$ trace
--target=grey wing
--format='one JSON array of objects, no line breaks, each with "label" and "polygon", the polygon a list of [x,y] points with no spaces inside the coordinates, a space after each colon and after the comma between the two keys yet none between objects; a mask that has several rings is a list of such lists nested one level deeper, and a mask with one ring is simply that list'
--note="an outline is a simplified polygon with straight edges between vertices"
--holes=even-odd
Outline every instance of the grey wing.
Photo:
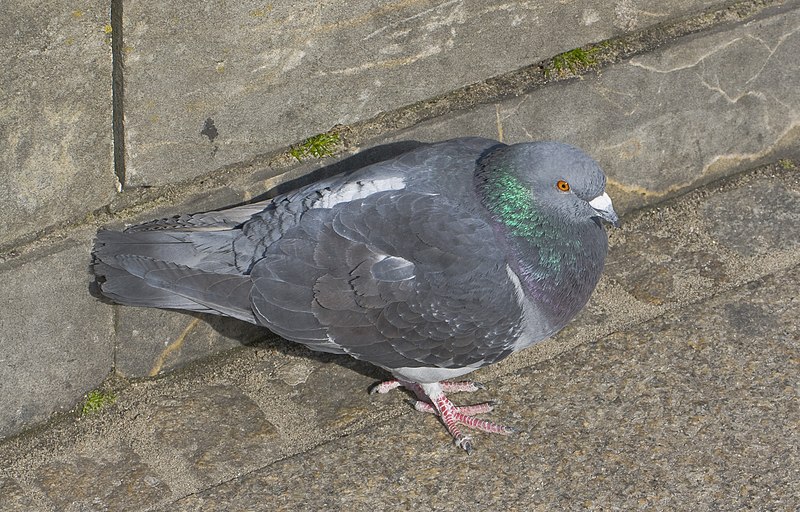
[{"label": "grey wing", "polygon": [[517,301],[515,285],[508,276],[504,254],[497,248],[490,225],[441,196],[402,190],[377,193],[361,199],[307,212],[293,230],[270,247],[265,257],[254,266],[251,298],[257,320],[285,337],[319,350],[342,352],[387,368],[414,367],[456,368],[489,364],[509,355],[520,330],[522,311]]},{"label": "grey wing", "polygon": [[428,192],[439,192],[454,196],[465,194],[472,185],[472,176],[477,160],[486,152],[499,145],[498,141],[474,137],[465,137],[432,144],[427,144],[388,160],[378,162],[345,174],[335,176],[311,184],[275,198],[263,211],[255,213],[251,219],[243,225],[243,236],[236,240],[236,253],[263,254],[269,246],[297,225],[300,219],[307,211],[322,208],[332,208],[341,203],[360,200],[376,193],[394,190],[410,190]]},{"label": "grey wing", "polygon": [[[123,232],[99,231],[95,245],[94,271],[101,280],[102,292],[121,304],[193,310],[227,315],[254,321],[241,299],[249,296],[245,285],[235,285],[236,295],[225,295],[223,283],[234,283],[233,275],[244,278],[272,244],[287,237],[280,246],[287,250],[294,244],[301,243],[286,235],[294,230],[303,217],[313,218],[317,210],[328,211],[339,204],[362,199],[381,191],[420,188],[426,190],[447,187],[449,193],[472,182],[468,179],[475,161],[482,152],[498,143],[485,139],[457,139],[424,147],[345,175],[336,176],[267,201],[217,211],[181,216],[133,226]],[[312,330],[303,335],[332,350],[342,350],[327,340],[327,331]],[[388,259],[378,266],[386,277],[403,271],[403,262]]]}]

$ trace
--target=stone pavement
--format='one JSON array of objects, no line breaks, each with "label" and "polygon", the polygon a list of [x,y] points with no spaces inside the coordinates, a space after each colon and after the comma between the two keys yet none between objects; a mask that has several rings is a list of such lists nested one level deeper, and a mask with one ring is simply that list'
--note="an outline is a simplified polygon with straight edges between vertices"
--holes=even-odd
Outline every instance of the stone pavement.
[{"label": "stone pavement", "polygon": [[[546,8],[527,2],[431,2],[419,0],[366,8],[360,17],[322,3],[244,4],[239,17],[125,2],[124,20],[106,28],[99,1],[68,13],[52,2],[50,19],[3,27],[18,43],[0,48],[0,57],[12,56],[10,87],[1,83],[0,96],[14,98],[14,108],[0,109],[0,128],[15,149],[1,157],[14,178],[0,183],[4,208],[0,244],[0,446],[0,510],[244,510],[395,509],[794,510],[800,508],[798,295],[800,267],[799,89],[800,1],[617,2],[603,6],[582,0]],[[453,398],[463,403],[490,398],[503,402],[489,417],[523,431],[511,438],[476,434],[472,457],[455,450],[437,419],[411,411],[402,392],[372,397],[365,392],[381,371],[346,358],[315,354],[236,321],[157,310],[111,307],[88,294],[87,260],[96,227],[224,206],[253,198],[292,178],[354,166],[360,149],[383,144],[365,158],[381,158],[403,141],[442,139],[461,135],[482,135],[510,141],[547,138],[577,143],[598,159],[610,178],[609,191],[623,217],[623,228],[612,232],[608,268],[587,309],[559,336],[473,375],[489,389]],[[126,32],[125,137],[126,173],[112,173],[107,94],[91,95],[97,81],[63,80],[58,88],[46,75],[58,62],[94,76],[110,59],[109,31]],[[312,161],[293,166],[282,147],[341,122],[342,152],[327,171]],[[541,58],[609,37],[592,48],[600,69],[562,76]],[[82,415],[76,401],[93,386],[116,395],[116,403]],[[86,103],[35,101],[35,95],[87,99]],[[271,38],[273,51],[255,52],[257,38]],[[565,19],[577,20],[569,33],[552,29]],[[10,19],[28,17],[25,6],[15,6]],[[178,57],[187,76],[170,77]],[[352,52],[331,49],[344,42],[358,47]],[[73,127],[65,119],[84,127],[80,145]],[[54,166],[60,173],[52,177],[36,174]],[[27,119],[44,119],[44,126],[24,126]],[[40,424],[55,410],[69,411]],[[115,195],[116,179],[126,188]]]},{"label": "stone pavement", "polygon": [[611,232],[611,251],[604,279],[587,309],[557,338],[474,374],[489,389],[460,400],[499,399],[502,403],[490,418],[518,427],[522,433],[508,437],[475,434],[476,451],[470,456],[455,448],[437,418],[413,411],[402,392],[381,396],[367,395],[367,387],[382,376],[379,371],[344,357],[315,354],[272,338],[153,380],[142,380],[118,389],[116,404],[73,420],[58,422],[0,445],[0,501],[3,510],[372,510],[376,509],[637,510],[796,510],[800,505],[800,418],[798,388],[800,366],[800,216],[800,173],[792,162],[782,161],[697,189],[668,203],[624,215],[622,229]]}]

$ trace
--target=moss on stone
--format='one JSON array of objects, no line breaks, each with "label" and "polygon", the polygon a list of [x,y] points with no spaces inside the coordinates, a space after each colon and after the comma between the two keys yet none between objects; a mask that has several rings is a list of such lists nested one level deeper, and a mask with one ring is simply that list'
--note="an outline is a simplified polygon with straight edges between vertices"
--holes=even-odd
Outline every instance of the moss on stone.
[{"label": "moss on stone", "polygon": [[113,392],[104,390],[94,390],[87,393],[86,399],[80,413],[84,415],[95,413],[103,408],[116,402],[116,396]]},{"label": "moss on stone", "polygon": [[309,156],[317,158],[321,158],[333,155],[335,147],[339,144],[340,138],[338,134],[333,132],[326,132],[308,138],[296,145],[292,146],[289,152],[293,157],[299,161]]}]

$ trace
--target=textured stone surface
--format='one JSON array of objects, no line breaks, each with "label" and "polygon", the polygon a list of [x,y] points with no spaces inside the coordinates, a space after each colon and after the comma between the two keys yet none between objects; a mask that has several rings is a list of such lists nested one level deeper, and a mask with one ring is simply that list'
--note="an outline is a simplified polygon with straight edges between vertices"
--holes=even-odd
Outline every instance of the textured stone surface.
[{"label": "textured stone surface", "polygon": [[[366,390],[383,372],[348,358],[316,354],[273,337],[160,377],[117,384],[117,403],[89,416],[68,416],[32,432],[0,442],[0,510],[361,509],[370,508],[546,510],[677,509],[688,503],[699,510],[793,510],[798,508],[798,303],[800,249],[796,232],[800,179],[789,162],[746,173],[637,213],[634,207],[659,201],[679,186],[692,187],[793,141],[797,107],[796,75],[797,1],[746,24],[719,26],[575,81],[552,84],[524,97],[444,117],[376,142],[415,138],[430,140],[476,133],[513,140],[561,135],[595,152],[614,179],[611,196],[626,215],[623,229],[612,232],[609,267],[588,308],[559,336],[473,375],[489,385],[487,392],[452,397],[461,403],[499,398],[503,403],[490,417],[524,430],[512,439],[476,434],[476,453],[469,457],[456,450],[435,417],[413,413],[403,393],[367,397]],[[305,116],[339,120],[346,106],[357,120],[393,98],[414,98],[486,70],[457,53],[481,54],[458,38],[475,37],[483,52],[494,37],[518,35],[489,24],[485,34],[464,34],[470,22],[435,27],[445,13],[480,8],[452,1],[437,5],[415,2],[349,7],[358,15],[296,40],[345,34],[356,39],[378,14],[399,22],[365,40],[352,55],[329,55],[311,46],[295,69],[277,71],[274,82],[250,82],[241,58],[231,57],[218,72],[214,48],[240,46],[253,55],[291,46],[287,31],[253,54],[261,39],[245,25],[204,32],[183,31],[204,16],[213,22],[220,13],[164,5],[151,8],[129,32],[145,40],[154,31],[159,49],[126,48],[128,57],[173,63],[168,73],[149,77],[166,87],[191,81],[196,62],[209,62],[222,81],[196,81],[194,91],[219,91],[210,114],[200,102],[194,135],[221,160],[199,164],[200,173],[276,141],[245,127],[260,114],[282,78],[291,78],[292,98],[314,98],[322,83],[346,87],[314,103],[269,105],[298,117],[281,142],[300,137],[297,126],[316,128]],[[127,377],[167,369],[260,335],[222,322],[160,311],[108,307],[87,295],[89,244],[94,230],[78,228],[31,245],[0,267],[0,437],[47,416],[47,411],[70,406],[105,375],[111,363],[113,319],[119,330],[117,364]],[[256,196],[271,177],[255,164],[252,176],[242,172],[193,183],[176,205],[171,187],[121,193],[109,209],[119,222],[216,207]],[[485,7],[485,17],[537,12],[537,24],[571,12],[579,29],[565,39],[638,27],[673,15],[657,4],[623,0],[589,12],[581,2],[536,6],[515,3]],[[455,28],[453,47],[417,60],[334,75],[360,81],[360,88],[313,74],[341,63],[359,67],[373,42],[395,37],[399,59],[448,38],[445,28]],[[182,137],[182,96],[157,112],[176,136],[146,150],[191,168],[174,141]],[[509,57],[515,67],[550,54],[570,46],[508,46],[490,66]],[[258,5],[230,23],[252,16],[278,27],[290,11],[274,3],[271,11]],[[357,109],[343,99],[352,91],[360,93],[373,76],[391,78]],[[41,18],[26,25],[11,16],[6,33],[41,32]],[[315,4],[317,18],[291,20],[306,28],[343,7]],[[233,126],[243,127],[245,149],[226,139]],[[191,175],[156,166],[163,183]],[[49,10],[52,27],[65,27],[62,9]],[[58,207],[85,192],[79,188],[50,202]],[[137,196],[154,198],[147,213],[136,208]],[[282,116],[271,129],[277,133],[292,121]],[[177,48],[184,60],[160,57]],[[289,171],[296,176],[314,165],[307,163]],[[625,137],[642,139],[639,153]],[[609,106],[621,90],[632,95]],[[683,1],[674,12],[696,7]],[[547,38],[536,30],[522,37]],[[349,51],[336,39],[335,52]],[[431,27],[429,39],[417,36]]]},{"label": "textured stone surface", "polygon": [[[679,303],[699,294],[704,295],[723,285],[735,280],[734,273],[738,271],[736,264],[727,255],[709,246],[710,237],[707,229],[689,207],[662,212],[639,219],[633,229],[622,228],[621,233],[615,233],[605,271],[607,277],[614,280],[639,301],[658,306],[669,303]],[[757,235],[741,225],[742,232],[753,236]],[[685,224],[686,228],[679,230],[675,229],[675,224]],[[724,216],[714,222],[725,222]],[[781,183],[776,180],[775,187]]]},{"label": "textured stone surface", "polygon": [[518,1],[504,3],[418,0],[409,1],[341,3],[281,0],[269,3],[250,1],[198,9],[188,2],[125,2],[124,19],[127,174],[130,185],[156,185],[198,175],[330,129],[336,123],[350,123],[530,64],[572,48],[726,2],[675,0],[664,2],[629,0],[601,3],[584,1],[542,4]]},{"label": "textured stone surface", "polygon": [[19,484],[13,479],[0,476],[0,503],[4,510],[34,510],[33,500],[27,496]]},{"label": "textured stone surface", "polygon": [[[712,236],[721,243],[745,257],[755,257],[773,254],[777,251],[795,250],[800,248],[800,192],[788,189],[780,183],[771,183],[766,180],[761,180],[744,187],[714,197],[703,206],[703,215],[709,222]],[[754,198],[756,206],[751,206]]]},{"label": "textured stone surface", "polygon": [[144,509],[170,492],[169,488],[152,468],[143,463],[137,455],[127,446],[95,439],[93,443],[80,447],[74,452],[44,464],[38,471],[35,483],[52,502],[58,510],[140,510]]},{"label": "textured stone surface", "polygon": [[134,429],[142,436],[150,439],[156,446],[148,449],[180,458],[192,477],[202,483],[214,483],[222,477],[230,477],[239,473],[242,469],[268,457],[277,436],[277,430],[264,416],[263,412],[236,387],[227,385],[212,385],[195,387],[156,397],[148,406],[146,411],[135,420]]},{"label": "textured stone surface", "polygon": [[117,307],[115,370],[125,377],[136,377],[153,376],[206,356],[251,343],[271,334],[267,330],[236,320],[209,315],[190,315],[174,311]]},{"label": "textured stone surface", "polygon": [[[53,249],[53,253],[27,262],[0,266],[0,373],[0,437],[13,433],[24,426],[47,418],[51,411],[68,409],[77,403],[85,392],[101,383],[111,370],[113,361],[112,328],[112,310],[91,296],[88,290],[89,244],[84,241],[66,240]],[[81,238],[88,239],[90,234],[86,231]]]},{"label": "textured stone surface", "polygon": [[43,2],[12,2],[4,5],[0,28],[0,61],[4,70],[0,80],[0,152],[0,205],[0,245],[51,225],[78,218],[108,202],[114,193],[111,124],[111,54],[110,37],[105,30],[110,21],[108,2],[94,0],[73,5],[50,0]]},{"label": "textured stone surface", "polygon": [[[474,109],[468,113],[447,116],[392,136],[397,140],[416,138],[434,140],[463,134],[502,135],[507,141],[538,137],[560,137],[581,144],[598,157],[610,175],[617,177],[610,190],[621,213],[641,204],[658,200],[675,187],[704,180],[702,168],[728,151],[736,139],[745,138],[748,145],[761,142],[764,153],[776,147],[772,136],[793,119],[794,91],[784,89],[794,65],[784,57],[797,45],[797,9],[765,12],[763,17],[744,25],[733,25],[684,39],[629,62],[607,68],[600,76],[544,87],[525,97]],[[651,218],[646,232],[614,234],[617,239],[630,238],[630,242],[619,244],[619,256],[612,255],[608,270],[614,281],[605,280],[598,293],[619,296],[618,285],[629,295],[623,314],[609,310],[607,301],[595,300],[582,318],[559,337],[558,343],[537,347],[533,357],[552,355],[589,338],[606,332],[617,318],[639,318],[647,308],[679,303],[686,296],[700,296],[728,282],[743,269],[708,246],[723,234],[734,240],[737,229],[756,229],[754,242],[778,235],[766,226],[771,216],[791,225],[793,195],[781,192],[779,183],[772,183],[770,191],[754,188],[767,204],[783,205],[777,217],[768,212],[745,220],[744,212],[731,211],[737,227],[719,224],[713,233],[688,233],[678,241],[660,223],[686,221],[679,215]],[[214,318],[196,322],[194,317],[180,313],[116,307],[116,369],[125,377],[140,377],[169,370],[208,355],[260,339],[262,331],[233,321]],[[672,136],[652,139],[642,150],[641,159],[627,159],[626,154],[605,152],[597,134],[607,138],[635,132],[632,128],[618,131],[614,122],[634,123],[601,97],[612,82],[628,88],[640,123],[674,123]],[[744,70],[753,70],[752,59],[758,59],[763,69],[746,86],[753,89],[738,102],[719,101],[721,93],[708,89],[681,68],[682,63],[692,64],[703,46],[710,50],[701,62],[685,69],[710,69],[735,82],[717,64],[717,58],[741,63]],[[140,212],[133,221],[182,212],[203,210],[246,199],[258,193],[258,189],[231,183],[207,195],[200,189],[180,204],[161,203],[159,211]],[[75,399],[88,389],[82,383],[96,383],[100,374],[93,368],[64,379],[77,385],[69,395]],[[55,395],[41,390],[42,402],[22,400],[12,414],[32,420],[34,416],[21,410],[51,403]],[[24,355],[7,356],[44,366],[43,375],[52,371],[53,359],[29,351]],[[624,260],[637,256],[639,246],[650,246],[648,267],[626,266]],[[701,158],[685,160],[680,152],[698,144],[708,144]],[[87,296],[79,289],[80,298],[64,295],[52,301],[68,304],[81,303]],[[692,107],[693,119],[671,117],[670,110]],[[792,249],[793,237],[767,241],[777,248]],[[748,243],[741,239],[732,254],[748,259]],[[23,389],[33,377],[13,378],[12,389]],[[665,261],[664,251],[676,243],[682,249]],[[36,347],[38,340],[19,340],[13,347]],[[723,208],[736,204],[720,199],[705,208]],[[774,50],[770,58],[763,58],[761,40]],[[695,96],[713,100],[702,112]],[[772,117],[776,97],[787,106]],[[106,323],[113,310],[99,304]],[[62,267],[50,266],[48,272],[52,279],[64,279],[53,273]],[[651,70],[660,65],[676,71],[658,73]],[[5,428],[8,433],[26,424],[26,420]],[[701,220],[692,212],[687,212],[699,230]],[[648,86],[642,89],[633,88],[625,80]],[[255,171],[255,183],[262,183],[262,171]],[[33,391],[25,390],[11,396],[29,396]],[[576,136],[568,136],[558,130],[573,130]],[[61,250],[54,245],[42,251]],[[718,214],[709,210],[709,220]],[[57,360],[59,368],[70,367]],[[646,180],[661,179],[660,185]],[[311,169],[309,163],[297,169]],[[15,336],[7,330],[3,336]]]},{"label": "textured stone surface", "polygon": [[690,502],[695,510],[795,510],[800,504],[798,409],[796,379],[800,373],[797,317],[800,305],[790,298],[796,294],[800,271],[796,268],[783,276],[765,278],[700,306],[679,311],[510,376],[492,386],[491,395],[504,397],[504,403],[492,417],[523,429],[523,434],[511,437],[478,435],[479,449],[469,458],[453,448],[433,416],[412,416],[340,440],[169,505],[164,510],[228,510],[252,507],[254,495],[269,509],[334,509],[371,510],[382,508],[449,510],[459,507],[512,510],[542,510],[677,509]]},{"label": "textured stone surface", "polygon": [[607,69],[597,76],[590,76],[554,87],[545,87],[529,95],[423,123],[393,137],[435,141],[442,134],[500,137],[509,142],[543,139],[562,140],[582,147],[598,160],[610,179],[612,196],[622,209],[652,203],[677,190],[689,188],[721,174],[727,174],[770,153],[797,152],[800,120],[800,89],[791,86],[800,69],[795,55],[800,51],[800,8],[793,2],[783,9],[765,11],[758,19],[686,38]]}]

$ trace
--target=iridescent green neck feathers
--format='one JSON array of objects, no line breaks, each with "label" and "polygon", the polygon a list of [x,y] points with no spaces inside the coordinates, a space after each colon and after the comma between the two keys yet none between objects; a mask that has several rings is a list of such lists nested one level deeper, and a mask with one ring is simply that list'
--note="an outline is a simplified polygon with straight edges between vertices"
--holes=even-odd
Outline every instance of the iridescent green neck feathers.
[{"label": "iridescent green neck feathers", "polygon": [[530,191],[520,180],[505,170],[497,170],[479,186],[483,205],[494,216],[496,220],[507,228],[512,236],[524,238],[539,238],[545,235],[544,218],[533,202]]}]

